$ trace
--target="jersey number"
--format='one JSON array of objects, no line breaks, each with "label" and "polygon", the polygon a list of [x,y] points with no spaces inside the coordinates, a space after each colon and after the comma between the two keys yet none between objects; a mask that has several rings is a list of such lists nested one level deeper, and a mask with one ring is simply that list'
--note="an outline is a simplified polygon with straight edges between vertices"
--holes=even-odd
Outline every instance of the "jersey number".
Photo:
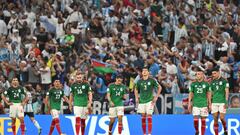
[{"label": "jersey number", "polygon": [[120,92],[116,92],[116,96],[120,96]]},{"label": "jersey number", "polygon": [[203,93],[203,89],[201,88],[197,88],[197,93]]},{"label": "jersey number", "polygon": [[14,94],[14,98],[15,98],[19,97],[19,93],[12,93]]},{"label": "jersey number", "polygon": [[60,99],[60,94],[58,94],[57,96],[56,94],[56,99]]},{"label": "jersey number", "polygon": [[77,92],[78,94],[82,94],[82,90],[80,89],[78,89]]}]

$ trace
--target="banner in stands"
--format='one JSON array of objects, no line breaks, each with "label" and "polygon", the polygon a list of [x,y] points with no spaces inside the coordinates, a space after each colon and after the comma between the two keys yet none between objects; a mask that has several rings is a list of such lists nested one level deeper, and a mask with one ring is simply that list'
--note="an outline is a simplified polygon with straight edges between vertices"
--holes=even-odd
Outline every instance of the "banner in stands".
[{"label": "banner in stands", "polygon": [[157,111],[155,108],[154,113],[157,114],[173,114],[173,109],[174,107],[173,102],[173,98],[172,94],[167,94],[163,95],[161,94],[158,99],[156,103],[156,105]]},{"label": "banner in stands", "polygon": [[[153,131],[152,135],[193,135],[195,131],[193,125],[193,119],[192,115],[153,115]],[[89,117],[87,121],[86,134],[89,135],[106,135],[108,132],[109,117],[105,115],[94,115]],[[140,115],[127,115],[123,117],[123,124],[124,122],[123,129],[122,135],[139,135],[143,134],[141,127],[141,119]],[[60,115],[60,124],[62,132],[68,135],[75,135],[75,117],[71,115]],[[240,119],[239,115],[226,115],[227,119],[228,135],[240,135]],[[10,118],[5,115],[0,115],[0,135],[12,135],[11,122]],[[52,118],[50,115],[36,115],[35,118],[43,128],[42,133],[44,135],[48,134]],[[27,131],[26,130],[26,135],[30,135],[37,134],[37,128],[33,124],[28,117],[25,117],[25,123]],[[210,135],[214,134],[213,123],[213,119],[210,115],[208,119],[207,117],[206,135]],[[113,135],[117,135],[117,123],[115,123],[113,130]],[[19,135],[20,133],[20,124],[18,120],[16,125]],[[219,135],[223,135],[223,130],[220,125],[219,131]],[[54,129],[53,135],[58,135],[56,129]],[[198,125],[201,126],[201,124]]]},{"label": "banner in stands", "polygon": [[174,114],[189,114],[190,112],[188,110],[188,94],[176,94],[174,97]]}]

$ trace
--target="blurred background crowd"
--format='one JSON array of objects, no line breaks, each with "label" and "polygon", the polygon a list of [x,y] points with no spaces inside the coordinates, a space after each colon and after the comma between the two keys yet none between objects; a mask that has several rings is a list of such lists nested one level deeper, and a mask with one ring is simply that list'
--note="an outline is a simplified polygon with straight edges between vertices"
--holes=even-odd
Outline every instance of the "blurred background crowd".
[{"label": "blurred background crowd", "polygon": [[[141,68],[148,64],[151,76],[157,79],[163,88],[162,94],[173,94],[188,93],[188,87],[195,78],[196,68],[201,68],[206,73],[206,81],[211,81],[211,69],[218,64],[222,76],[230,82],[230,93],[240,93],[240,26],[240,0],[0,0],[0,85],[1,91],[7,90],[10,85],[10,80],[17,75],[21,84],[34,95],[34,99],[35,113],[42,114],[45,110],[43,106],[45,94],[55,79],[60,79],[63,85],[65,95],[69,96],[69,87],[74,81],[74,75],[78,72],[84,72],[87,79],[91,85],[94,92],[94,100],[104,100],[108,84],[114,81],[116,74],[124,74],[124,82],[129,88],[129,102],[132,101],[132,92],[134,85],[141,76]],[[236,107],[240,107],[240,97],[238,97],[236,103]]]}]

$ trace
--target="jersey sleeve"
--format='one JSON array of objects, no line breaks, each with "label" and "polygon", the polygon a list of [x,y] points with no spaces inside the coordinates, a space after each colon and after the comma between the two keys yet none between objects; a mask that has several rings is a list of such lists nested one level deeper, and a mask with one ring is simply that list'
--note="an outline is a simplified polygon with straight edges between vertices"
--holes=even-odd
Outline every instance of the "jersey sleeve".
[{"label": "jersey sleeve", "polygon": [[225,86],[227,88],[229,88],[229,84],[227,80],[224,80]]},{"label": "jersey sleeve", "polygon": [[88,88],[88,92],[92,92],[92,89],[90,85],[88,84],[87,83]]},{"label": "jersey sleeve", "polygon": [[3,93],[4,96],[8,96],[8,90],[5,90]]},{"label": "jersey sleeve", "polygon": [[46,94],[46,96],[50,96],[51,94],[51,88]]},{"label": "jersey sleeve", "polygon": [[124,86],[124,94],[127,94],[127,89],[128,91],[127,87],[128,88],[125,84]]},{"label": "jersey sleeve", "polygon": [[136,84],[136,90],[139,91],[140,87],[140,82],[139,80]]},{"label": "jersey sleeve", "polygon": [[194,84],[192,83],[189,88],[189,92],[193,92],[193,90]]},{"label": "jersey sleeve", "polygon": [[156,79],[153,79],[153,85],[155,89],[158,89],[159,85],[159,84]]},{"label": "jersey sleeve", "polygon": [[110,90],[111,84],[110,84],[107,89],[107,93],[111,94],[110,93]]}]

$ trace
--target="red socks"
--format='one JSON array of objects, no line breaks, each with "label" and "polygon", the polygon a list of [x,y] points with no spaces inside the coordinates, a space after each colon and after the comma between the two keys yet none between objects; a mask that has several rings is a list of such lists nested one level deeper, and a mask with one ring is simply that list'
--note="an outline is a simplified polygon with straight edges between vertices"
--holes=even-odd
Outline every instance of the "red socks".
[{"label": "red socks", "polygon": [[55,120],[53,119],[51,124],[50,129],[49,135],[52,135],[53,129],[54,131],[55,124]]},{"label": "red socks", "polygon": [[198,132],[199,132],[198,126],[199,126],[198,118],[194,118],[194,127],[197,133]]},{"label": "red socks", "polygon": [[76,125],[75,123],[76,134],[79,135],[80,128],[80,124],[81,120],[80,117],[76,117]]},{"label": "red socks", "polygon": [[24,121],[22,121],[20,126],[21,130],[21,134],[24,135],[25,130],[25,126]]},{"label": "red socks", "polygon": [[122,132],[122,123],[118,123],[118,133],[121,134]]},{"label": "red socks", "polygon": [[55,123],[58,133],[61,134],[60,123],[58,118],[56,118],[55,121]]},{"label": "red socks", "polygon": [[218,135],[218,122],[216,125],[214,122],[214,129],[215,135]]},{"label": "red socks", "polygon": [[227,121],[223,120],[221,121],[225,132],[226,130],[227,132],[226,122]]},{"label": "red socks", "polygon": [[148,116],[148,134],[151,134],[152,132],[152,116]]},{"label": "red socks", "polygon": [[84,135],[85,131],[85,119],[81,119],[81,131],[82,135]]},{"label": "red socks", "polygon": [[12,122],[12,127],[13,135],[16,135],[16,128],[15,123]]},{"label": "red socks", "polygon": [[201,134],[204,135],[206,127],[206,122],[205,118],[202,118],[201,121],[202,125],[201,128],[201,132],[202,130]]},{"label": "red socks", "polygon": [[146,117],[144,116],[142,116],[142,125],[143,133],[146,134]]}]

